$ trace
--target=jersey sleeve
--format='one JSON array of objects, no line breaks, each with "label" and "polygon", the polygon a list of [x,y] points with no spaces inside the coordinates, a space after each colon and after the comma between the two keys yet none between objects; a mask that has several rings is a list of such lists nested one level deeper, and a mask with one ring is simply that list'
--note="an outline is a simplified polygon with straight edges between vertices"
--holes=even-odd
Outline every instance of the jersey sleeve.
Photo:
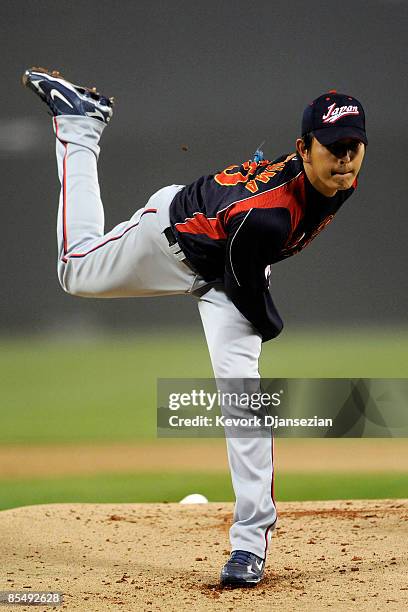
[{"label": "jersey sleeve", "polygon": [[266,267],[275,261],[288,238],[291,230],[291,223],[290,212],[285,208],[274,208],[272,209],[253,209],[235,216],[229,221],[227,229],[228,233],[224,280],[225,290],[228,296],[244,317],[248,319],[262,336],[262,341],[267,341],[277,336],[283,328],[283,323],[269,293],[269,281],[266,274]]}]

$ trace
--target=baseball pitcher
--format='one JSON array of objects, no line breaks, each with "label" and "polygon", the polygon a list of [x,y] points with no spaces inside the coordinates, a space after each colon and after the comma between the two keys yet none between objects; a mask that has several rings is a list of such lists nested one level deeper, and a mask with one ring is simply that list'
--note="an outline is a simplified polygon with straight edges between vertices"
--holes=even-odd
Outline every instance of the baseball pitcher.
[{"label": "baseball pitcher", "polygon": [[[51,111],[56,139],[56,156],[61,187],[57,224],[58,250],[58,278],[63,289],[71,295],[104,298],[182,294],[193,296],[197,301],[214,372],[219,387],[229,380],[259,379],[258,364],[262,344],[278,335],[284,326],[269,292],[270,265],[298,253],[322,231],[355,190],[367,143],[364,111],[360,102],[353,97],[332,90],[318,97],[304,110],[300,137],[296,140],[296,151],[269,162],[258,152],[254,159],[231,165],[215,174],[203,176],[189,185],[170,185],[159,190],[127,220],[105,233],[104,212],[99,189],[97,166],[100,138],[113,114],[113,99],[100,95],[96,90],[72,84],[55,71],[32,67],[23,74],[23,83],[41,98]],[[273,439],[268,436],[260,438],[227,437],[227,451],[236,500],[233,524],[230,530],[231,556],[221,571],[221,584],[236,586],[254,586],[262,580],[268,545],[277,520],[273,489],[274,477]]]}]

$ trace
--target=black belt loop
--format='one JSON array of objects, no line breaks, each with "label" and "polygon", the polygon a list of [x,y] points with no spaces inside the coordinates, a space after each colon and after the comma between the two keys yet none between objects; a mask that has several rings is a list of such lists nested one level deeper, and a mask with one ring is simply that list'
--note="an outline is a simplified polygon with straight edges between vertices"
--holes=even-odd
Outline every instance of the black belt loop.
[{"label": "black belt loop", "polygon": [[172,246],[177,243],[177,241],[173,231],[171,227],[167,227],[163,232],[168,242],[169,246]]},{"label": "black belt loop", "polygon": [[[170,226],[164,229],[163,233],[168,241],[169,247],[174,247],[175,245],[178,250],[172,250],[173,255],[193,272],[197,275],[197,272],[187,259],[184,253],[179,245],[173,230]],[[181,258],[179,254],[183,255]]]}]

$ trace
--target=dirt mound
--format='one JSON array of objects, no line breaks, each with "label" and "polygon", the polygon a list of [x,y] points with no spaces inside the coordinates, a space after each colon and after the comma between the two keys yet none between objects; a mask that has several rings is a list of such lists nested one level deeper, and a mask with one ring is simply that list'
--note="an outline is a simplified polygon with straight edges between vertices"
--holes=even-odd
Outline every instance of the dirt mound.
[{"label": "dirt mound", "polygon": [[[255,590],[221,589],[218,584],[219,570],[229,555],[228,530],[232,516],[232,504],[213,504],[190,506],[175,504],[60,504],[25,507],[0,512],[1,547],[0,558],[2,590],[59,591],[64,594],[64,604],[53,609],[88,611],[121,610],[125,611],[182,610],[301,610],[398,610],[408,609],[408,500],[297,502],[278,504],[279,523],[273,538],[264,581]],[[1,606],[1,610],[15,610],[17,606]],[[19,610],[33,610],[32,606],[18,606]],[[37,610],[50,610],[52,607],[38,606]]]}]

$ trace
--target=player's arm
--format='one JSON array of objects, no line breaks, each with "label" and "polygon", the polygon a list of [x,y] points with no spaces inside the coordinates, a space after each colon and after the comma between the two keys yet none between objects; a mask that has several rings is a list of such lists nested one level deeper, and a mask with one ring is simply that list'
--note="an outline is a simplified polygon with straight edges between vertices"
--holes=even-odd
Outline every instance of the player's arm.
[{"label": "player's arm", "polygon": [[273,303],[268,287],[268,280],[265,275],[265,268],[276,259],[287,239],[291,230],[291,222],[289,210],[282,208],[272,209],[254,209],[234,216],[228,223],[228,235],[224,281],[226,293],[239,310],[254,326],[262,336],[262,340],[266,341],[277,336],[282,329],[283,323]]}]

